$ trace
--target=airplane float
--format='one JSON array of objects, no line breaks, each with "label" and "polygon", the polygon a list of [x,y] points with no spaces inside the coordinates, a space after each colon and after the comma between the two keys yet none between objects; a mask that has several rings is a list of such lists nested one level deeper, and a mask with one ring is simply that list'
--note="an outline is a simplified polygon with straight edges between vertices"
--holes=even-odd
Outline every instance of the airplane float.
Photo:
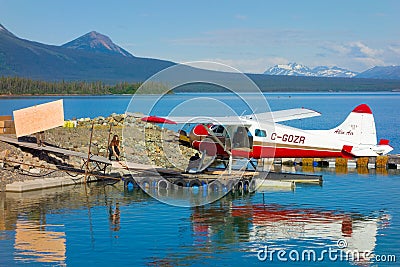
[{"label": "airplane float", "polygon": [[265,158],[324,158],[341,157],[345,158],[362,157],[374,157],[387,154],[393,149],[389,144],[389,140],[383,139],[377,142],[376,130],[373,113],[367,104],[360,104],[350,113],[343,123],[329,130],[305,130],[280,124],[277,122],[321,116],[321,114],[313,110],[302,108],[284,110],[241,116],[209,117],[168,117],[148,116],[141,119],[146,122],[168,124],[196,124],[188,135],[181,129],[180,134],[180,140],[206,155],[225,160],[229,160],[229,167],[232,163],[232,158],[260,159]]}]

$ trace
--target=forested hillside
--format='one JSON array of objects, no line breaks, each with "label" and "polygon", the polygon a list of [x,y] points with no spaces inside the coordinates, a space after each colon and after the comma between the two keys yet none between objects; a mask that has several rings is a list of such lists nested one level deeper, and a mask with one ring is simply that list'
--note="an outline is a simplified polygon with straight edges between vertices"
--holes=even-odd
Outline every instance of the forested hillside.
[{"label": "forested hillside", "polygon": [[135,83],[121,82],[114,85],[108,85],[101,81],[92,82],[78,81],[56,81],[52,82],[35,80],[26,78],[14,77],[0,77],[0,95],[35,95],[52,94],[56,95],[69,94],[94,94],[98,95],[105,94],[133,94],[140,87],[141,83]]}]

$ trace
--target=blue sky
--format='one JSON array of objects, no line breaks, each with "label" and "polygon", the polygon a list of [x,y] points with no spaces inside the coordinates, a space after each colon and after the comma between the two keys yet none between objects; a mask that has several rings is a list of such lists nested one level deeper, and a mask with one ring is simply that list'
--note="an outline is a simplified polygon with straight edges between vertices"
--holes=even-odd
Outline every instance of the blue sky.
[{"label": "blue sky", "polygon": [[337,66],[356,71],[363,71],[376,65],[400,65],[400,1],[341,0],[329,1],[320,0],[268,1],[211,1],[207,0],[197,1],[154,0],[134,1],[68,0],[64,1],[46,0],[0,0],[0,23],[19,37],[49,44],[60,45],[93,30],[107,35],[116,43],[136,56],[158,58],[181,62],[204,60],[221,62],[244,72],[261,73],[273,65],[295,62],[312,67],[320,65]]}]

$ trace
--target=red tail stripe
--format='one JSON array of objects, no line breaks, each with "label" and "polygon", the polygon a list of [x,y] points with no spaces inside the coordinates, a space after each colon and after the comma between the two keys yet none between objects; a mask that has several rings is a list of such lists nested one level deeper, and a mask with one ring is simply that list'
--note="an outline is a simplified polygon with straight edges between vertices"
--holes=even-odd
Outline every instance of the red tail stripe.
[{"label": "red tail stripe", "polygon": [[359,113],[363,113],[372,114],[372,111],[369,106],[365,104],[362,104],[358,106],[351,112]]}]

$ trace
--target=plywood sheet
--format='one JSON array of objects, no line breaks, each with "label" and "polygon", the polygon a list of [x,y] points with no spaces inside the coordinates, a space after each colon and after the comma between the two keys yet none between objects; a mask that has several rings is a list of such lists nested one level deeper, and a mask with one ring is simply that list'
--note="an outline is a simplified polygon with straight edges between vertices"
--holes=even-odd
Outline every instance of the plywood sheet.
[{"label": "plywood sheet", "polygon": [[64,124],[63,99],[55,101],[30,107],[14,111],[13,113],[16,133],[17,137],[25,136],[31,134],[61,126]]}]

